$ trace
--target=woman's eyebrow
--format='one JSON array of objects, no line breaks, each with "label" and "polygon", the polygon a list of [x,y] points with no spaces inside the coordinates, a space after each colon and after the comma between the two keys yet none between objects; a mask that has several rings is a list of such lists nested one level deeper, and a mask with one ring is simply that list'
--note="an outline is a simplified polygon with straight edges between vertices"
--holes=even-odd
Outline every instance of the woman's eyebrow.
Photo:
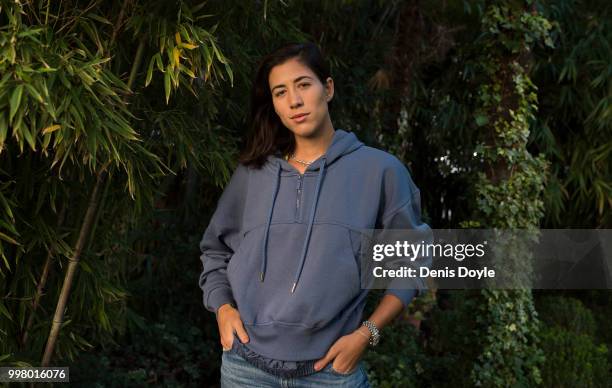
[{"label": "woman's eyebrow", "polygon": [[[298,82],[303,79],[305,78],[312,79],[311,77],[305,75],[301,75],[303,76],[298,77],[293,80],[294,83]],[[273,91],[277,88],[283,87],[286,85],[282,84],[280,84],[275,86],[270,90]]]}]

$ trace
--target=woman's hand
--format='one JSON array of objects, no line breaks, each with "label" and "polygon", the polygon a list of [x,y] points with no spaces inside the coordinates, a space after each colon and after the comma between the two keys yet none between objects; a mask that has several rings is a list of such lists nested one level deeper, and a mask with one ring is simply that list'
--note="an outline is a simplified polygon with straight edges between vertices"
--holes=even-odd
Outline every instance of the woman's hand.
[{"label": "woman's hand", "polygon": [[[329,349],[326,355],[315,363],[315,370],[322,370],[331,360],[333,369],[341,373],[348,373],[356,368],[359,361],[369,342],[369,332],[364,326],[362,326],[350,334],[340,337]],[[365,328],[365,331],[361,330]]]},{"label": "woman's hand", "polygon": [[217,309],[217,320],[219,329],[221,346],[226,350],[232,348],[235,331],[242,343],[245,343],[249,341],[248,335],[244,327],[238,310],[233,307],[229,304],[224,304]]}]

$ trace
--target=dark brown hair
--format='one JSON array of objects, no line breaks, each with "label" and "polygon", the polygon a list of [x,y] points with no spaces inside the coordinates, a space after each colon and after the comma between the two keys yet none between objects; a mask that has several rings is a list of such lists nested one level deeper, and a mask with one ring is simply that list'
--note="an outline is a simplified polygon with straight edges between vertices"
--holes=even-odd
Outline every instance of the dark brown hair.
[{"label": "dark brown hair", "polygon": [[[331,74],[321,51],[316,44],[307,42],[305,43],[291,43],[278,48],[263,58],[258,67],[251,91],[250,108],[248,119],[249,131],[244,148],[239,157],[239,162],[245,165],[260,168],[265,162],[268,155],[279,153],[283,155],[294,152],[295,140],[292,132],[284,126],[274,109],[271,92],[269,86],[269,74],[273,67],[284,63],[290,59],[295,58],[313,71],[323,84]],[[330,100],[327,107],[331,107]]]}]

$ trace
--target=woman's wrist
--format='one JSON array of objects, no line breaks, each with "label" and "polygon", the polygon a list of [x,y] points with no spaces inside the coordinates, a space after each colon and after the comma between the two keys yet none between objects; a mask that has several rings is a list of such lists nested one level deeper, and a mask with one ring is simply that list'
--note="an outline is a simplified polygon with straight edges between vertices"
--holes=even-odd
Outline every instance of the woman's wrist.
[{"label": "woman's wrist", "polygon": [[231,303],[225,303],[218,307],[216,314],[218,318],[218,316],[222,311],[227,309],[230,308],[235,308],[235,306],[234,304],[230,302]]},{"label": "woman's wrist", "polygon": [[369,343],[371,335],[370,331],[364,326],[362,325],[357,329],[355,330],[362,339],[363,337],[363,341],[367,344]]}]

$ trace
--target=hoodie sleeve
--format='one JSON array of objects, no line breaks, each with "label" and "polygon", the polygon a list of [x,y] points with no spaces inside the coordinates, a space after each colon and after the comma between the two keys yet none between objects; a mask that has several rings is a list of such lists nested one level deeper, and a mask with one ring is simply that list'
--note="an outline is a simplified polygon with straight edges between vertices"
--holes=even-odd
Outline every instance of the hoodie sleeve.
[{"label": "hoodie sleeve", "polygon": [[[427,240],[431,242],[431,228],[421,220],[421,204],[420,191],[413,181],[408,170],[398,159],[394,157],[395,162],[393,167],[387,170],[383,178],[383,187],[384,193],[382,205],[382,216],[378,228],[383,229],[414,229],[423,231],[427,236]],[[407,279],[397,278],[391,281],[384,294],[392,294],[398,297],[405,308],[409,305],[413,298],[422,295],[428,289],[426,284],[419,276],[409,280],[415,285],[413,289],[407,287]],[[418,266],[431,267],[432,257],[423,256],[416,259]],[[406,260],[405,258],[395,260]]]},{"label": "hoodie sleeve", "polygon": [[243,165],[239,164],[232,175],[221,196],[212,217],[199,245],[201,253],[200,257],[203,267],[199,280],[199,285],[203,292],[203,303],[206,309],[216,314],[218,308],[223,304],[233,302],[233,295],[227,277],[226,269],[229,261],[241,241],[242,217],[246,195],[248,173]]}]

